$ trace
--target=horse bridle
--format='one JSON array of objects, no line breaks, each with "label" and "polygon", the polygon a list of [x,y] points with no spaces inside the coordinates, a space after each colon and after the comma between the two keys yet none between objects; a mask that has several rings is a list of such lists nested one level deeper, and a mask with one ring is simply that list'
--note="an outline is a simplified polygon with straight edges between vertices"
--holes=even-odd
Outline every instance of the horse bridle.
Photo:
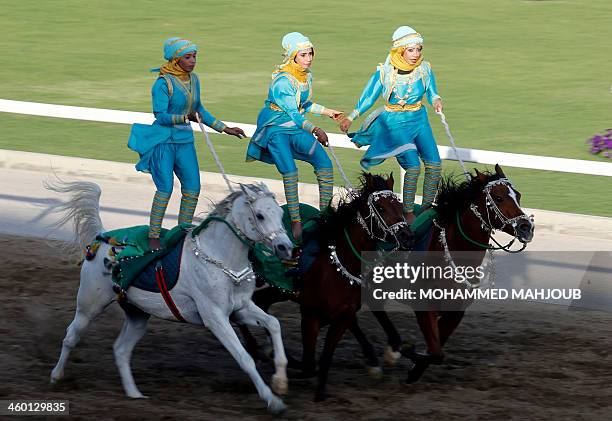
[{"label": "horse bridle", "polygon": [[[380,191],[375,191],[368,196],[367,203],[369,214],[363,218],[359,210],[357,213],[357,220],[371,239],[378,240],[385,242],[391,235],[398,249],[400,247],[400,243],[397,237],[397,233],[402,229],[408,227],[409,229],[409,224],[402,218],[403,220],[389,226],[383,218],[375,205],[376,202],[382,198],[392,197],[396,198],[395,193],[390,190],[384,190]],[[382,237],[377,236],[374,230],[375,224],[383,233]]]},{"label": "horse bridle", "polygon": [[[284,227],[266,234],[258,223],[258,219],[253,205],[258,200],[266,196],[274,198],[275,196],[269,192],[257,192],[254,197],[244,191],[246,198],[246,202],[251,212],[255,228],[261,239],[255,241],[248,238],[236,225],[231,223],[223,218],[215,217],[216,219],[220,220],[228,226],[236,236],[240,240],[246,245],[250,247],[253,243],[262,242],[266,240],[271,242],[279,235],[285,233]],[[229,268],[222,262],[209,256],[202,250],[199,239],[199,234],[192,237],[192,248],[195,256],[206,262],[216,266],[229,277],[236,286],[240,285],[242,281],[252,282],[256,278],[250,263],[242,270],[236,271]]]},{"label": "horse bridle", "polygon": [[[261,191],[257,193],[255,197],[250,196],[247,192],[246,197],[246,202],[250,211],[252,215],[252,219],[256,232],[262,238],[253,242],[260,242],[267,241],[271,243],[280,235],[286,233],[286,232],[283,226],[277,230],[267,233],[262,229],[258,221],[254,207],[254,203],[258,200],[262,198],[267,197],[275,198],[274,194],[270,192],[265,192]],[[246,238],[248,238],[237,226],[236,230],[242,234]]]},{"label": "horse bridle", "polygon": [[[514,188],[511,182],[506,178],[502,178],[489,182],[483,189],[485,196],[485,208],[487,212],[487,220],[485,220],[478,210],[476,205],[472,202],[470,208],[474,214],[480,221],[483,229],[494,233],[496,229],[501,230],[508,225],[512,226],[515,232],[515,237],[517,237],[516,227],[518,226],[519,221],[527,221],[530,225],[534,222],[533,215],[528,216],[524,214],[513,218],[506,217],[497,205],[491,195],[492,188],[498,185],[504,186],[514,191]],[[502,225],[500,228],[494,228],[491,222],[491,217],[490,210],[492,211]]]}]

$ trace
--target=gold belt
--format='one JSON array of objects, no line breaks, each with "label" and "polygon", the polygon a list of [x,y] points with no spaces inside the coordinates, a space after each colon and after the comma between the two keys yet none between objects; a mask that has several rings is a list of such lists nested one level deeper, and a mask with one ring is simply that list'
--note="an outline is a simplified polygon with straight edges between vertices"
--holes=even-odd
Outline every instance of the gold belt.
[{"label": "gold belt", "polygon": [[[275,111],[279,111],[283,112],[284,111],[282,108],[275,104],[270,102],[268,105],[269,105],[269,108]],[[303,108],[299,108],[299,112],[302,113],[304,112]]]},{"label": "gold belt", "polygon": [[413,111],[416,111],[422,108],[422,101],[420,101],[414,104],[406,104],[402,105],[396,104],[386,104],[385,106],[385,110],[391,112]]}]

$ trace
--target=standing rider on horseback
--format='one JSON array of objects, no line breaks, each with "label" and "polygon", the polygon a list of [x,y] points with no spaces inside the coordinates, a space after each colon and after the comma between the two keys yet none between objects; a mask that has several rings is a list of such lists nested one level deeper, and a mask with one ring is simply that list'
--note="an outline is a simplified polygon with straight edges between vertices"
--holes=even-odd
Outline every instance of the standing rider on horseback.
[{"label": "standing rider on horseback", "polygon": [[308,162],[313,166],[319,187],[319,203],[321,209],[327,207],[333,193],[333,166],[322,145],[327,147],[328,139],[326,133],[303,116],[307,112],[319,115],[325,115],[335,120],[339,120],[343,113],[312,102],[312,75],[309,69],[314,58],[314,46],[307,37],[296,31],[283,36],[282,43],[285,61],[273,72],[265,107],[259,113],[256,130],[247,149],[247,161],[259,160],[276,166],[283,179],[286,199],[291,219],[293,238],[298,241],[301,239],[302,228],[299,210],[298,185],[298,172],[294,159]]},{"label": "standing rider on horseback", "polygon": [[392,48],[384,64],[380,64],[367,83],[355,108],[340,124],[340,130],[347,132],[353,120],[357,118],[371,108],[381,94],[385,102],[384,106],[370,114],[358,132],[349,134],[353,142],[359,146],[371,145],[361,160],[361,166],[367,170],[372,166],[379,164],[394,156],[405,171],[403,193],[404,213],[409,224],[414,221],[414,202],[417,183],[420,171],[419,156],[425,165],[425,178],[423,188],[423,206],[429,206],[434,201],[441,173],[441,160],[422,100],[424,94],[436,112],[442,112],[442,103],[437,91],[435,79],[429,62],[423,60],[422,52],[423,37],[409,26],[403,26],[394,31]]},{"label": "standing rider on horseback", "polygon": [[157,189],[152,204],[148,236],[151,249],[157,249],[161,247],[160,240],[161,226],[172,191],[175,172],[181,183],[181,199],[178,223],[191,223],[197,205],[200,189],[200,179],[199,168],[190,121],[197,121],[198,117],[208,126],[217,131],[240,137],[246,137],[242,129],[228,127],[217,119],[204,108],[200,100],[200,86],[198,77],[193,71],[196,64],[197,46],[188,40],[175,37],[167,40],[163,46],[164,58],[168,61],[162,66],[150,71],[160,73],[152,88],[153,111],[156,119],[153,125],[133,124],[128,144],[129,148],[139,153],[140,159],[136,166],[136,170],[150,173]]}]

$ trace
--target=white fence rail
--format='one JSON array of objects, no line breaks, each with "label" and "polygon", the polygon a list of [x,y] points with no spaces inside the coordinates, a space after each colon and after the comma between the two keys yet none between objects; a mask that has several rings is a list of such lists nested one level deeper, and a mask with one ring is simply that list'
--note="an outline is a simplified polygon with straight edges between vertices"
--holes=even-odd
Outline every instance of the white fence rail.
[{"label": "white fence rail", "polygon": [[[590,175],[607,176],[612,176],[612,163],[529,155],[463,148],[458,148],[459,157],[464,161],[482,164],[494,164],[498,163],[503,166]],[[154,121],[154,116],[149,113],[94,108],[90,108],[31,102],[0,99],[0,112],[101,122],[129,124],[138,123],[149,124]],[[330,141],[334,147],[357,149],[345,135],[332,133],[329,137]],[[444,146],[438,146],[441,158],[451,160],[458,160],[451,148]],[[255,125],[242,123],[225,122],[229,125],[242,128],[249,137],[255,130]],[[194,130],[200,131],[198,124],[192,124]],[[205,128],[212,133],[212,129]]]}]

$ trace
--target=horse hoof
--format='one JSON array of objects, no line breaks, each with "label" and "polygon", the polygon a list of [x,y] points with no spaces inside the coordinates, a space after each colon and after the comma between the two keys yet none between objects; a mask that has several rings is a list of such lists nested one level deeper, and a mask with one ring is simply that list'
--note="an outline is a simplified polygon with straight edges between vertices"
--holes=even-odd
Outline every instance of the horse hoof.
[{"label": "horse hoof", "polygon": [[381,378],[383,374],[382,368],[379,366],[368,366],[367,369],[368,375],[373,378]]},{"label": "horse hoof", "polygon": [[137,392],[135,393],[129,393],[126,395],[130,398],[135,399],[148,399],[148,396],[141,394],[143,393]]},{"label": "horse hoof", "polygon": [[283,402],[282,400],[276,397],[273,397],[268,403],[268,411],[273,414],[275,415],[279,414],[283,412],[287,409],[287,407]]},{"label": "horse hoof", "polygon": [[53,370],[52,371],[50,377],[50,384],[55,384],[60,380],[63,378],[64,374],[63,370],[59,371],[56,371],[55,369]]},{"label": "horse hoof", "polygon": [[278,395],[283,395],[287,394],[288,390],[288,381],[287,377],[281,377],[280,375],[274,374],[272,377],[272,390]]},{"label": "horse hoof", "polygon": [[397,362],[400,358],[402,356],[401,352],[397,351],[393,351],[392,347],[388,345],[386,345],[384,351],[384,362],[385,366],[390,367],[391,367],[395,366]]},{"label": "horse hoof", "polygon": [[413,345],[409,347],[403,347],[400,351],[401,355],[405,357],[410,359],[413,363],[418,364],[422,363],[429,364],[441,364],[445,358],[444,354],[440,354],[422,353],[417,351],[415,346]]}]

